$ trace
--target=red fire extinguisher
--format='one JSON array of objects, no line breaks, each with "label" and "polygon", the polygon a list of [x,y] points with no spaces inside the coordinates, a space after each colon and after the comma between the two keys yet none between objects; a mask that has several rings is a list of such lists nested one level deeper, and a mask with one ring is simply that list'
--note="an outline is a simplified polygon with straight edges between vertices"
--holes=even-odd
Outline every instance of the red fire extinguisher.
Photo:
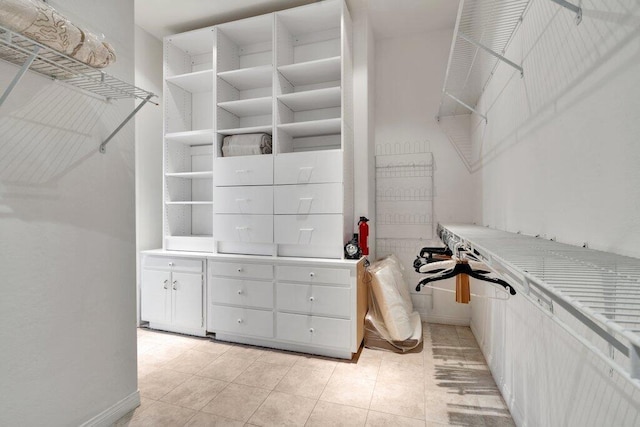
[{"label": "red fire extinguisher", "polygon": [[369,227],[367,223],[369,221],[365,216],[361,216],[358,223],[359,229],[359,245],[363,255],[369,255],[368,238],[369,232]]}]

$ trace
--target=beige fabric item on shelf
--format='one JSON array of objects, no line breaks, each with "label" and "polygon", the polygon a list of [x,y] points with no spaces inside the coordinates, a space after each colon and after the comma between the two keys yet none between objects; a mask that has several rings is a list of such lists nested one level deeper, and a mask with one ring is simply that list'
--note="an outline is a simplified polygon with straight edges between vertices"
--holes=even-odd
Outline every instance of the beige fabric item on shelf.
[{"label": "beige fabric item on shelf", "polygon": [[39,43],[64,54],[72,57],[92,67],[103,68],[116,61],[116,56],[112,46],[105,42],[102,42],[98,36],[75,25],[67,18],[45,3],[39,0],[0,0],[0,24],[10,30],[23,35]]},{"label": "beige fabric item on shelf", "polygon": [[264,133],[257,133],[255,134],[242,134],[226,136],[223,140],[222,151],[223,157],[238,156],[250,155],[271,154],[272,152],[272,139],[271,135]]}]

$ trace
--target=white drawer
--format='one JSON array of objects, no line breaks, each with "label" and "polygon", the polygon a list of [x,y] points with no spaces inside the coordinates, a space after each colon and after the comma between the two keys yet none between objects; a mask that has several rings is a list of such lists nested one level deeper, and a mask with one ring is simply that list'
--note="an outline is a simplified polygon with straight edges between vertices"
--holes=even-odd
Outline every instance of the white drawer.
[{"label": "white drawer", "polygon": [[278,154],[275,158],[275,173],[274,180],[275,184],[335,183],[343,182],[342,155],[342,150],[328,150],[324,151],[302,152]]},{"label": "white drawer", "polygon": [[214,212],[220,214],[273,214],[273,186],[247,186],[245,187],[216,187],[214,191]]},{"label": "white drawer", "polygon": [[341,183],[328,183],[322,184],[285,185],[274,187],[274,205],[276,214],[321,214],[342,213],[343,209],[343,187]]},{"label": "white drawer", "polygon": [[215,158],[213,171],[214,175],[214,185],[219,186],[250,185],[273,185],[273,155],[256,155],[254,156],[246,156]]},{"label": "white drawer", "polygon": [[202,273],[203,269],[203,260],[164,256],[145,256],[143,260],[143,267],[145,268],[169,270]]},{"label": "white drawer", "polygon": [[277,283],[277,306],[278,310],[293,311],[317,315],[336,316],[349,318],[351,315],[351,305],[350,288],[346,287],[340,287],[283,283]]},{"label": "white drawer", "polygon": [[273,308],[273,282],[214,277],[209,280],[209,293],[211,301],[215,303],[227,304],[269,309]]},{"label": "white drawer", "polygon": [[211,326],[214,332],[224,332],[243,335],[271,338],[273,337],[273,312],[245,308],[241,308],[213,305],[210,311],[212,318]]},{"label": "white drawer", "polygon": [[347,285],[351,283],[350,273],[349,269],[332,268],[309,266],[285,266],[276,266],[276,276],[279,281],[288,281],[313,284],[314,283],[341,284]]},{"label": "white drawer", "polygon": [[273,215],[246,215],[224,214],[216,214],[214,217],[213,235],[216,240],[221,241],[241,242],[250,243],[273,243]]},{"label": "white drawer", "polygon": [[283,340],[319,346],[324,346],[340,348],[350,348],[351,322],[348,320],[284,313],[277,313],[277,338]]},{"label": "white drawer", "polygon": [[215,261],[210,261],[209,266],[209,270],[212,276],[227,276],[243,278],[274,279],[273,268],[271,264],[259,264],[235,262]]},{"label": "white drawer", "polygon": [[322,246],[329,246],[343,241],[343,223],[342,215],[278,215],[274,216],[274,243],[283,244]]}]

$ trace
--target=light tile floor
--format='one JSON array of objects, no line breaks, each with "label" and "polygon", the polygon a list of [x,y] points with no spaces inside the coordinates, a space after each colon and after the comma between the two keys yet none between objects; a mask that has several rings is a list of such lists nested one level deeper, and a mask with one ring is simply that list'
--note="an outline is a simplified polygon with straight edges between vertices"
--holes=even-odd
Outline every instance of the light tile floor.
[{"label": "light tile floor", "polygon": [[312,426],[515,426],[487,366],[483,356],[469,328],[424,323],[424,346],[421,352],[401,354],[363,348],[352,362],[234,344],[143,329],[138,330],[139,383],[141,405],[118,421],[115,426],[267,426],[271,425]]}]

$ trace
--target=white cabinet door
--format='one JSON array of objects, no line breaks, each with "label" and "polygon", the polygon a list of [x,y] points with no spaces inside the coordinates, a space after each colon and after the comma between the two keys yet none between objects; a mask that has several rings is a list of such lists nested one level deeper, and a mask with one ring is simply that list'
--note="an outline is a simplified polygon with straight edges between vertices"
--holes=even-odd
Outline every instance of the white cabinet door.
[{"label": "white cabinet door", "polygon": [[273,214],[273,186],[235,186],[233,187],[217,187],[214,192],[214,212],[218,214]]},{"label": "white cabinet door", "polygon": [[141,292],[141,320],[151,322],[165,323],[170,322],[170,303],[171,293],[170,295],[171,276],[170,272],[149,270],[145,269],[142,273]]},{"label": "white cabinet door", "polygon": [[351,325],[349,320],[285,313],[277,313],[276,321],[277,323],[277,338],[288,341],[319,346],[324,346],[338,348],[348,348],[350,343]]},{"label": "white cabinet door", "polygon": [[202,297],[203,283],[201,274],[185,273],[173,273],[171,285],[173,301],[173,323],[180,326],[192,328],[198,328],[203,327],[202,307],[203,303]]},{"label": "white cabinet door", "polygon": [[214,185],[219,186],[263,185],[273,185],[273,155],[256,155],[254,156],[245,156],[216,158],[214,165]]},{"label": "white cabinet door", "polygon": [[275,243],[282,244],[324,246],[338,245],[340,248],[343,244],[343,224],[341,215],[274,215],[274,235]]},{"label": "white cabinet door", "polygon": [[209,284],[209,293],[211,301],[218,304],[225,304],[269,309],[273,308],[273,282],[215,277],[211,277]]},{"label": "white cabinet door", "polygon": [[317,315],[334,316],[349,318],[351,314],[351,307],[350,288],[331,286],[277,283],[277,304],[278,310],[305,313]]},{"label": "white cabinet door", "polygon": [[318,183],[339,183],[343,182],[343,175],[342,160],[343,154],[341,150],[326,150],[324,151],[302,152],[286,153],[280,154],[275,157],[274,178],[274,184],[295,184]]},{"label": "white cabinet door", "polygon": [[220,214],[215,215],[214,230],[214,236],[216,240],[226,242],[265,243],[273,243],[273,215],[250,215]]},{"label": "white cabinet door", "polygon": [[275,214],[338,214],[343,212],[343,188],[341,183],[327,183],[325,184],[283,185],[274,187],[274,198]]}]

